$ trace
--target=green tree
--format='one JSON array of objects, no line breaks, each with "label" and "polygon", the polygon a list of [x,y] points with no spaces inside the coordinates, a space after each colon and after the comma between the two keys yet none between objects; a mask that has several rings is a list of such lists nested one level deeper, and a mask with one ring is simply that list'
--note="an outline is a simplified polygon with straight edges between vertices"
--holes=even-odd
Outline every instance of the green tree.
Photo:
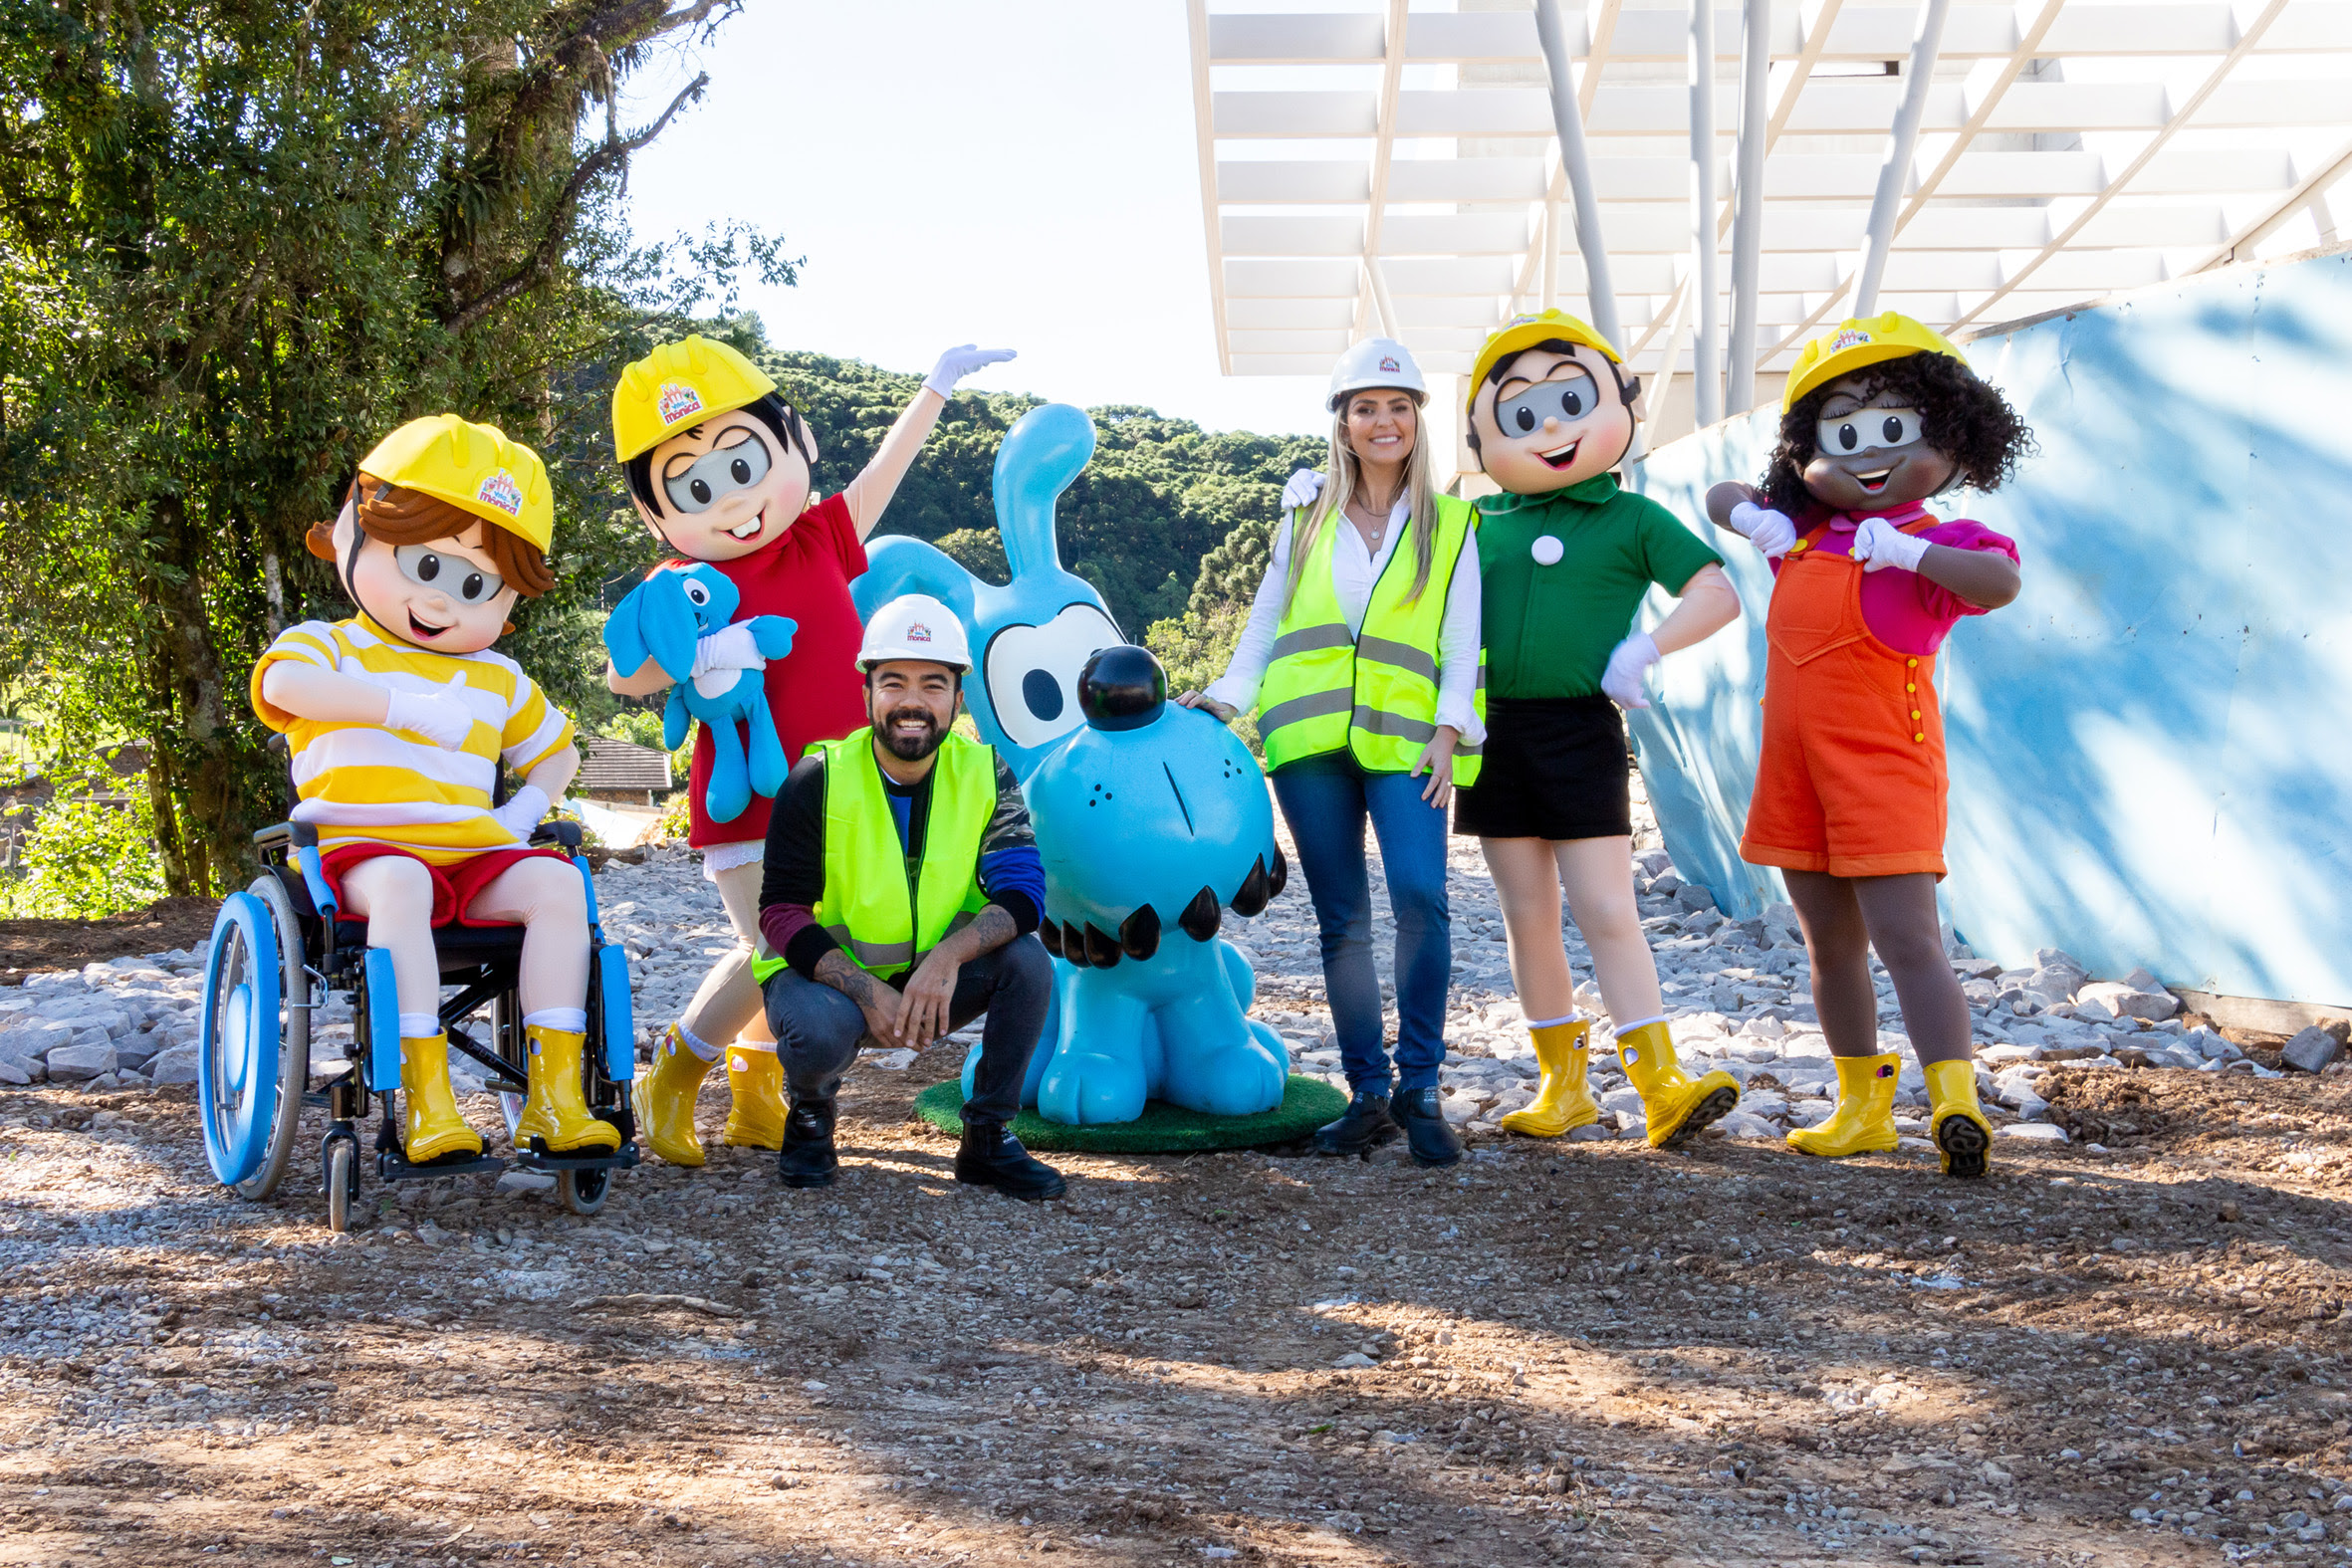
[{"label": "green tree", "polygon": [[706,44],[737,0],[467,0],[400,6],[339,0],[23,0],[0,31],[0,649],[25,689],[55,693],[94,727],[148,742],[147,793],[166,886],[174,893],[218,891],[240,875],[253,827],[278,806],[277,772],[243,696],[247,670],[276,628],[297,618],[348,614],[332,574],[303,552],[303,532],[337,506],[365,448],[402,420],[442,408],[493,421],[543,450],[557,479],[559,591],[524,607],[506,644],[561,699],[590,695],[594,592],[635,549],[635,534],[596,438],[613,369],[662,324],[727,306],[735,267],[789,283],[792,266],[764,236],[719,230],[643,252],[628,247],[617,202],[627,162],[703,91],[698,77],[640,127],[619,123],[617,92],[661,44]]}]

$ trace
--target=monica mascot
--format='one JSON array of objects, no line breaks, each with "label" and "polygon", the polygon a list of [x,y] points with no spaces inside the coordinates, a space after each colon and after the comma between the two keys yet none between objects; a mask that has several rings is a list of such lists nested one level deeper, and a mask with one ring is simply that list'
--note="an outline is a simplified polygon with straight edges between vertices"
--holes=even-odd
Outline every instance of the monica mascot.
[{"label": "monica mascot", "polygon": [[1283,1102],[1288,1054],[1271,1027],[1246,1018],[1255,981],[1242,954],[1218,937],[1224,909],[1254,917],[1287,880],[1262,775],[1244,746],[1209,716],[1166,703],[1165,677],[1149,653],[1126,644],[1092,585],[1061,567],[1056,540],[1055,502],[1090,459],[1095,432],[1081,409],[1054,403],[1030,411],[1005,438],[995,467],[994,498],[1012,580],[1003,588],[982,581],[932,546],[901,537],[876,541],[852,592],[861,615],[904,593],[928,593],[950,606],[965,624],[978,662],[965,699],[981,736],[1012,764],[1029,801],[1049,886],[1042,938],[1058,955],[1055,1005],[1030,1067],[1023,1102],[1063,1124],[1132,1121],[1152,1098],[1211,1115],[1255,1115]]}]

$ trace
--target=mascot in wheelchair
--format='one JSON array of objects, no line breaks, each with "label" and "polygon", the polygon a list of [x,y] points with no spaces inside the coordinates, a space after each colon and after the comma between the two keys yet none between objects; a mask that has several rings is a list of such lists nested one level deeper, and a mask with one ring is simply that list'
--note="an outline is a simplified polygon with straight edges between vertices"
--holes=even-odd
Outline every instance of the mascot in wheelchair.
[{"label": "mascot in wheelchair", "polygon": [[[250,890],[224,901],[209,960],[199,1090],[214,1171],[247,1197],[264,1197],[283,1172],[299,1107],[309,1094],[312,980],[355,992],[356,1061],[323,1063],[331,1126],[321,1152],[332,1225],[343,1227],[354,1188],[361,1085],[382,1103],[376,1168],[386,1182],[504,1170],[459,1111],[448,1070],[452,1042],[483,1065],[506,1098],[517,1165],[555,1175],[564,1202],[581,1213],[599,1208],[609,1172],[637,1161],[625,1092],[634,1068],[625,959],[597,931],[593,894],[574,824],[542,822],[579,768],[572,723],[513,661],[491,650],[517,598],[549,590],[553,502],[541,458],[492,427],[441,414],[399,428],[365,458],[338,519],[314,526],[308,548],[331,562],[357,612],[350,620],[296,624],[272,642],[252,673],[251,700],[265,724],[287,737],[296,798],[290,820],[256,836],[274,865]],[[459,1025],[489,1002],[494,1039],[487,1049]],[[506,770],[524,782],[501,801]]]}]

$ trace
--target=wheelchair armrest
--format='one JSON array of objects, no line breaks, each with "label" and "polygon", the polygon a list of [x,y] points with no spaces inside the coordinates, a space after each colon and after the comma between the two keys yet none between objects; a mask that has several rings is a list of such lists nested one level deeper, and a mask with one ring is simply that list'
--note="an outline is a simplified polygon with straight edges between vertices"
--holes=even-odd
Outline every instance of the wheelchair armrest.
[{"label": "wheelchair armrest", "polygon": [[529,842],[534,846],[552,843],[559,844],[569,851],[579,851],[583,838],[582,827],[579,822],[564,818],[552,818],[541,822],[532,832]]},{"label": "wheelchair armrest", "polygon": [[316,824],[289,821],[273,824],[258,831],[253,836],[255,845],[262,850],[282,850],[305,847],[316,847],[318,840]]}]

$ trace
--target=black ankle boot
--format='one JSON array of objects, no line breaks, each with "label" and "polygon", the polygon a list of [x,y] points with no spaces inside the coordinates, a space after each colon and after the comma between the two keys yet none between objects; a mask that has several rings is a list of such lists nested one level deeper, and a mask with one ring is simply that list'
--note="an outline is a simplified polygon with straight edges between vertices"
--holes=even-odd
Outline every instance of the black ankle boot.
[{"label": "black ankle boot", "polygon": [[784,1185],[798,1190],[830,1186],[836,1178],[837,1158],[834,1145],[835,1103],[830,1098],[794,1100],[785,1121],[782,1144],[778,1157],[778,1173]]},{"label": "black ankle boot", "polygon": [[953,1176],[959,1184],[988,1187],[1015,1199],[1032,1202],[1060,1198],[1067,1185],[1058,1173],[1030,1155],[1003,1123],[967,1118]]},{"label": "black ankle boot", "polygon": [[1390,1096],[1370,1090],[1358,1090],[1352,1095],[1347,1109],[1339,1118],[1317,1130],[1312,1141],[1316,1154],[1330,1156],[1362,1156],[1394,1139],[1401,1130],[1392,1115]]},{"label": "black ankle boot", "polygon": [[1464,1146],[1443,1113],[1440,1089],[1431,1087],[1397,1095],[1391,1112],[1405,1133],[1413,1164],[1424,1167],[1446,1167],[1461,1162]]}]

